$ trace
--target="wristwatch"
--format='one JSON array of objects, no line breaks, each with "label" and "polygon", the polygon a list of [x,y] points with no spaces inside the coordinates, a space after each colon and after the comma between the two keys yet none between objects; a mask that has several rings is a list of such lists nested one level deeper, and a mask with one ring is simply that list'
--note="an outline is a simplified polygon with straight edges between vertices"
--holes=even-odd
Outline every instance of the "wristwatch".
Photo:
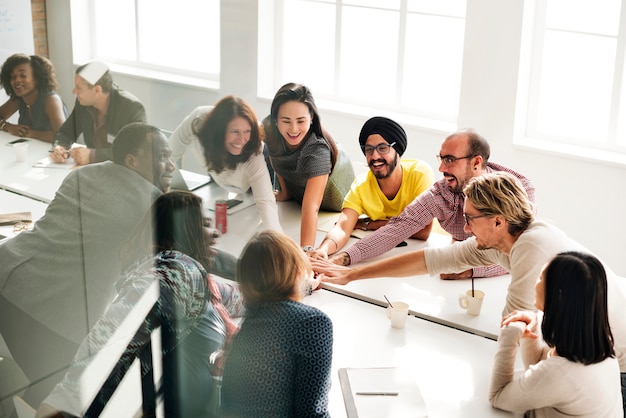
[{"label": "wristwatch", "polygon": [[368,229],[368,225],[370,224],[371,220],[370,218],[363,218],[361,221],[361,228],[363,231],[367,231]]},{"label": "wristwatch", "polygon": [[303,246],[302,249],[303,251],[309,253],[307,252],[311,252],[314,251],[314,247],[309,245],[310,246]]}]

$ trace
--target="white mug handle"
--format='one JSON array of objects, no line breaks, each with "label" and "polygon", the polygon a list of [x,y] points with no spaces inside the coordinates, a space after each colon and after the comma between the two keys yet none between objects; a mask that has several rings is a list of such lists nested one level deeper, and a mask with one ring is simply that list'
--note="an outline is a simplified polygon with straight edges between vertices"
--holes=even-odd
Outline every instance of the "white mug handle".
[{"label": "white mug handle", "polygon": [[458,301],[460,307],[464,309],[467,309],[468,307],[468,303],[467,296],[465,295],[460,295]]}]

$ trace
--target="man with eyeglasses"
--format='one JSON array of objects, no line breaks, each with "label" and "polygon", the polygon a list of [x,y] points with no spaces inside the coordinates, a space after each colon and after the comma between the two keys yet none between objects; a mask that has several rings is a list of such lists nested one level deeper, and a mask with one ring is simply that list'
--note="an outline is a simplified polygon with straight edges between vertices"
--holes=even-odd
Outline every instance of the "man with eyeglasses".
[{"label": "man with eyeglasses", "polygon": [[401,213],[408,204],[418,195],[429,188],[434,183],[434,175],[432,169],[427,163],[418,160],[400,159],[407,147],[407,138],[405,130],[396,122],[388,118],[376,116],[365,122],[359,136],[359,142],[368,164],[369,170],[354,181],[344,200],[342,211],[336,223],[319,245],[310,255],[314,258],[325,258],[335,253],[345,245],[353,231],[357,228],[364,231],[375,230],[387,224],[390,218]]},{"label": "man with eyeglasses", "polygon": [[[490,156],[490,147],[487,141],[472,129],[458,131],[450,135],[443,141],[440,152],[437,157],[440,162],[439,170],[444,176],[426,192],[421,194],[399,215],[393,218],[384,226],[340,253],[334,255],[330,260],[339,265],[353,265],[380,255],[392,249],[402,241],[411,237],[425,240],[429,237],[432,220],[436,218],[443,229],[449,233],[454,241],[462,241],[472,236],[471,232],[465,230],[465,220],[463,216],[463,206],[465,199],[463,189],[469,180],[485,173],[503,171],[510,173],[520,180],[531,201],[535,202],[535,189],[531,182],[519,173],[497,164],[488,161]],[[460,273],[441,273],[441,279],[455,279],[476,277],[491,277],[506,274],[506,270],[498,265],[487,267],[476,267]]]},{"label": "man with eyeglasses", "polygon": [[[313,264],[314,271],[325,274],[321,281],[339,284],[346,284],[354,280],[381,277],[403,277],[425,274],[433,275],[445,271],[461,271],[474,266],[501,265],[510,271],[511,281],[507,289],[506,301],[502,314],[502,318],[516,311],[536,311],[535,300],[535,287],[545,265],[559,253],[571,251],[590,253],[582,244],[572,239],[563,231],[548,222],[535,218],[534,205],[525,191],[526,187],[512,174],[500,170],[470,179],[462,190],[467,197],[462,204],[462,214],[465,230],[475,236],[460,243],[441,247],[428,247],[391,257],[362,266],[352,267],[337,266],[325,260],[315,260]],[[607,265],[603,263],[606,272],[608,312],[611,329],[613,334],[615,354],[620,366],[622,395],[626,406],[626,316],[623,311],[626,301],[616,281],[625,279],[616,275]],[[523,338],[522,344],[529,343],[529,338]],[[585,322],[578,318],[571,318],[572,321]],[[531,358],[522,356],[526,364]]]}]

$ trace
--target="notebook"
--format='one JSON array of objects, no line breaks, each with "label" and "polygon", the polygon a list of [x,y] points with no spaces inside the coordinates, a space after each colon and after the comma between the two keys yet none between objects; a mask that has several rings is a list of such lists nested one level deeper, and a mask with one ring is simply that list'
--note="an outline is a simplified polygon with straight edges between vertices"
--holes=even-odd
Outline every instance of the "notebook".
[{"label": "notebook", "polygon": [[348,418],[383,418],[387,417],[402,418],[428,417],[428,411],[420,390],[414,378],[406,369],[394,367],[388,368],[340,368],[338,372]]}]

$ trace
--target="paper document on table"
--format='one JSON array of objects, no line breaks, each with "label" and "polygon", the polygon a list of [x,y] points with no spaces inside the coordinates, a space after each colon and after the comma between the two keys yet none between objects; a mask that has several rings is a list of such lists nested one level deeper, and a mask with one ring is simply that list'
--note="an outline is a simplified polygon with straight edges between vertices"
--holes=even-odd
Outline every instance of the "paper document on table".
[{"label": "paper document on table", "polygon": [[32,212],[18,212],[15,213],[0,214],[0,225],[12,225],[19,222],[32,222]]},{"label": "paper document on table", "polygon": [[373,230],[369,230],[365,231],[360,229],[354,229],[351,233],[350,235],[353,237],[360,239],[362,239],[375,231]]},{"label": "paper document on table", "polygon": [[33,167],[40,168],[44,168],[67,169],[72,169],[75,165],[74,160],[71,158],[67,159],[64,163],[59,163],[52,161],[48,156],[34,163]]},{"label": "paper document on table", "polygon": [[338,214],[334,216],[330,216],[324,219],[323,220],[318,218],[318,222],[317,229],[322,232],[328,232],[331,230],[338,220],[339,216],[339,214]]},{"label": "paper document on table", "polygon": [[406,369],[391,367],[393,368],[339,368],[339,376],[348,418],[382,418],[386,417],[403,418],[428,417],[428,412],[419,388],[415,380]]},{"label": "paper document on table", "polygon": [[[318,225],[317,230],[323,232],[329,232],[334,226],[338,222],[339,215],[331,216],[323,220],[318,220]],[[360,229],[354,229],[349,235],[355,238],[361,239],[375,231],[372,230],[364,231]]]}]

